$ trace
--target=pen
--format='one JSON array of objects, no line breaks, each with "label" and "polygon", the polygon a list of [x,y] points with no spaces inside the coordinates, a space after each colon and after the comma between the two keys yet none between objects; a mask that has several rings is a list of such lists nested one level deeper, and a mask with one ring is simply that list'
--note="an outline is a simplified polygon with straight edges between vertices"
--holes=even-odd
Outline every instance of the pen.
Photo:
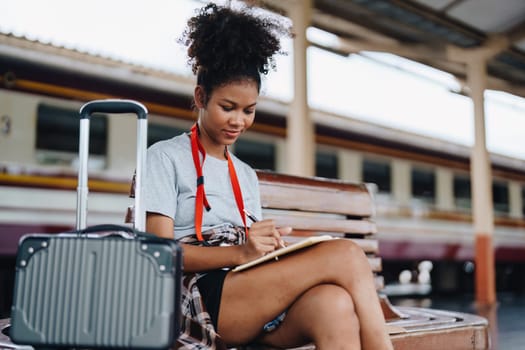
[{"label": "pen", "polygon": [[244,209],[244,212],[249,219],[253,222],[257,222],[258,220],[253,214],[248,211],[249,210]]},{"label": "pen", "polygon": [[[253,214],[248,211],[249,210],[244,209],[244,212],[249,219],[253,222],[257,222],[259,220]],[[280,238],[279,241],[279,246],[280,248],[284,248],[285,246],[282,240]],[[278,257],[275,257],[275,260],[278,260]]]}]

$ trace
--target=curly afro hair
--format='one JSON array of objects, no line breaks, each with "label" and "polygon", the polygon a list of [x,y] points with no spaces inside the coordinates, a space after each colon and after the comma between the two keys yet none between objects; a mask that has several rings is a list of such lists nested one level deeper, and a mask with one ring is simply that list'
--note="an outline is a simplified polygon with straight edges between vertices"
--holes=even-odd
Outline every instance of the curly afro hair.
[{"label": "curly afro hair", "polygon": [[208,99],[215,87],[240,79],[253,79],[257,84],[260,91],[261,79],[260,74],[267,74],[270,69],[275,69],[275,62],[273,56],[277,53],[283,54],[280,43],[280,36],[292,36],[289,26],[285,25],[279,18],[275,17],[255,15],[251,13],[250,8],[234,9],[211,3],[200,9],[196,16],[189,19],[187,28],[184,32],[180,41],[188,47],[188,60],[193,72],[197,74],[197,84],[202,85]]}]

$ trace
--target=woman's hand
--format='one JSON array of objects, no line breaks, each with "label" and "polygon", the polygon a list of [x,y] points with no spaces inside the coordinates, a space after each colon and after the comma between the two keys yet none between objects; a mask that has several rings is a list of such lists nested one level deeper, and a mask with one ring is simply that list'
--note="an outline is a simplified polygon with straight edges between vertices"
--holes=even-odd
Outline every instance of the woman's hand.
[{"label": "woman's hand", "polygon": [[273,220],[268,219],[253,223],[250,228],[246,243],[243,246],[243,258],[246,262],[260,257],[268,253],[285,246],[281,236],[290,234],[292,230],[291,227],[276,228]]}]

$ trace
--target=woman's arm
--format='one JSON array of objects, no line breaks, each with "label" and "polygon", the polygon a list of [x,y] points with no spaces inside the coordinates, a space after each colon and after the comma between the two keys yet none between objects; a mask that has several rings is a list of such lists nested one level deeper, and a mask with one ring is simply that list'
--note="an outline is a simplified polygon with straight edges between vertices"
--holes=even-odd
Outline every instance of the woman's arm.
[{"label": "woman's arm", "polygon": [[[250,230],[249,238],[245,244],[225,247],[203,247],[186,244],[182,244],[183,252],[184,268],[185,272],[197,272],[216,269],[226,267],[233,267],[248,262],[276,249],[279,245],[281,234],[287,234],[289,230],[276,230],[273,220],[264,220],[253,224]],[[161,237],[172,239],[174,223],[171,218],[160,214],[148,212],[146,220],[146,231]]]},{"label": "woman's arm", "polygon": [[146,212],[146,232],[151,233],[163,238],[174,239],[174,234],[173,230],[174,226],[174,221],[169,217],[158,213]]}]

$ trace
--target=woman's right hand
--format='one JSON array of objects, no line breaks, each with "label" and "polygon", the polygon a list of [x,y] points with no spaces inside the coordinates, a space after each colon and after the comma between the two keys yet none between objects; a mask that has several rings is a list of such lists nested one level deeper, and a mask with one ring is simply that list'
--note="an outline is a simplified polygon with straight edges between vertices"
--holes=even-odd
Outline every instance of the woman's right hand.
[{"label": "woman's right hand", "polygon": [[281,236],[291,233],[292,229],[289,227],[277,228],[274,221],[270,219],[263,220],[253,223],[250,228],[246,243],[243,246],[243,259],[247,262],[260,257],[277,249],[285,246]]}]

